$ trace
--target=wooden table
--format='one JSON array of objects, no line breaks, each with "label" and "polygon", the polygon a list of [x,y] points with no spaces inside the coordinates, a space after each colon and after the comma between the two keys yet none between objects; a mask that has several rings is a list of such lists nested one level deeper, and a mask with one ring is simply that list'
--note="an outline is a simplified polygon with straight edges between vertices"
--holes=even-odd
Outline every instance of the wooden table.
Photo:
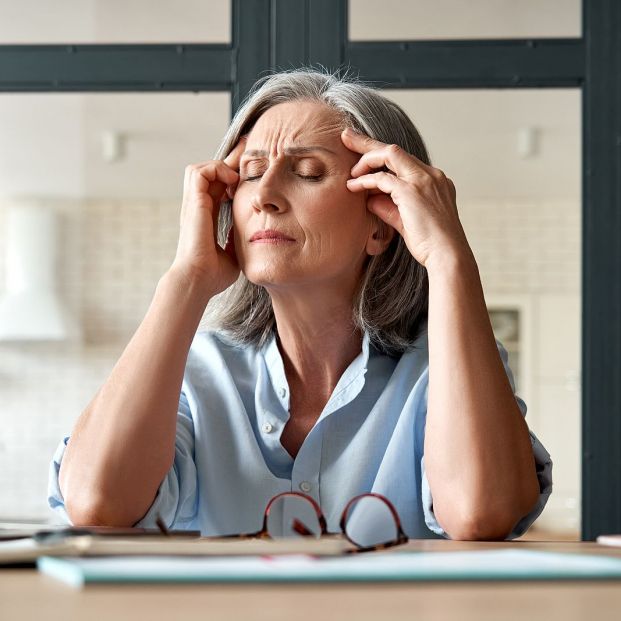
[{"label": "wooden table", "polygon": [[[320,585],[95,585],[78,590],[31,569],[0,569],[0,617],[2,621],[39,619],[43,621],[97,620],[190,619],[212,620],[263,619],[272,621],[352,619],[357,620],[442,619],[510,621],[516,619],[555,621],[584,620],[621,620],[621,581],[582,582],[426,583]],[[462,542],[432,540],[410,542],[407,546],[413,550],[440,552],[504,547],[590,554],[605,554],[621,557],[621,548],[610,548],[587,542]]]}]

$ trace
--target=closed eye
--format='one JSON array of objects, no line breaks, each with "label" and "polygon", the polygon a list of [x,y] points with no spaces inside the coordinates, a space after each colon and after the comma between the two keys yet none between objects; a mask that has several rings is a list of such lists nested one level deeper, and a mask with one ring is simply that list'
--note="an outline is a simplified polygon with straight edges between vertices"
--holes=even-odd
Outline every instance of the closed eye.
[{"label": "closed eye", "polygon": [[[322,175],[313,176],[297,175],[301,178],[307,180],[317,181],[321,179]],[[252,181],[260,178],[262,176],[260,175],[256,176],[248,177],[242,180],[247,181]]]}]

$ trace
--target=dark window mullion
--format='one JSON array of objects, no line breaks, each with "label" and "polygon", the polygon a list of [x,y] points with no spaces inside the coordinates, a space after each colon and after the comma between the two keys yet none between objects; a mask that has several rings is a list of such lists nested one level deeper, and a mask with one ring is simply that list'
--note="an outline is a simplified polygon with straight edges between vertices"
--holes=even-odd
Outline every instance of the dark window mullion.
[{"label": "dark window mullion", "polygon": [[581,86],[584,79],[584,44],[582,39],[503,39],[497,40],[433,41],[392,41],[350,42],[346,49],[346,61],[360,71],[361,78],[380,84],[385,88],[477,88],[562,87]]},{"label": "dark window mullion", "polygon": [[10,92],[31,91],[177,91],[214,91],[231,90],[232,47],[226,44],[149,44],[145,45],[34,45],[0,46],[0,91]]},{"label": "dark window mullion", "polygon": [[586,79],[583,94],[583,326],[583,391],[582,538],[590,541],[600,534],[621,532],[621,36],[621,4],[616,0],[602,0],[598,2],[586,2],[584,6],[584,23],[586,47]]}]

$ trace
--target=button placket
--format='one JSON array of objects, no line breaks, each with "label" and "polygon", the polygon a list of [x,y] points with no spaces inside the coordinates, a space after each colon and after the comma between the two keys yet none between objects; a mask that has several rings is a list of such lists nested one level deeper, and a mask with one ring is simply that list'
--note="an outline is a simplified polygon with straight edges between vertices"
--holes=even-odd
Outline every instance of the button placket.
[{"label": "button placket", "polygon": [[306,438],[299,451],[294,463],[292,473],[292,487],[297,490],[312,497],[317,502],[319,502],[319,473],[321,454],[322,439],[321,434],[323,430],[314,427]]}]

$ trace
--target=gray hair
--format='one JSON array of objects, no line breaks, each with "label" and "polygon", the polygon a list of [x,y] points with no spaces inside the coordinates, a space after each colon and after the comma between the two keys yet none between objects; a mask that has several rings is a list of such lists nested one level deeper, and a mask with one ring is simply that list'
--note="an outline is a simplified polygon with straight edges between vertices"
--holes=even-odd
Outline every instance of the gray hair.
[{"label": "gray hair", "polygon": [[[311,100],[326,104],[340,115],[344,127],[350,127],[384,143],[396,144],[425,163],[431,164],[426,147],[418,131],[408,116],[399,106],[359,79],[304,67],[265,75],[256,82],[235,115],[215,155],[215,159],[224,159],[243,135],[249,133],[260,116],[275,105],[296,100]],[[428,300],[428,281],[426,269],[413,258],[401,236],[396,234],[383,254],[368,258],[352,310],[353,328],[368,332],[371,344],[385,354],[397,356],[412,347],[427,316]],[[264,287],[253,284],[241,273],[238,281],[208,304],[207,321],[211,326],[226,332],[234,342],[262,346],[277,330],[270,296]],[[231,199],[221,202],[218,227],[218,241],[223,248],[232,224]]]}]

